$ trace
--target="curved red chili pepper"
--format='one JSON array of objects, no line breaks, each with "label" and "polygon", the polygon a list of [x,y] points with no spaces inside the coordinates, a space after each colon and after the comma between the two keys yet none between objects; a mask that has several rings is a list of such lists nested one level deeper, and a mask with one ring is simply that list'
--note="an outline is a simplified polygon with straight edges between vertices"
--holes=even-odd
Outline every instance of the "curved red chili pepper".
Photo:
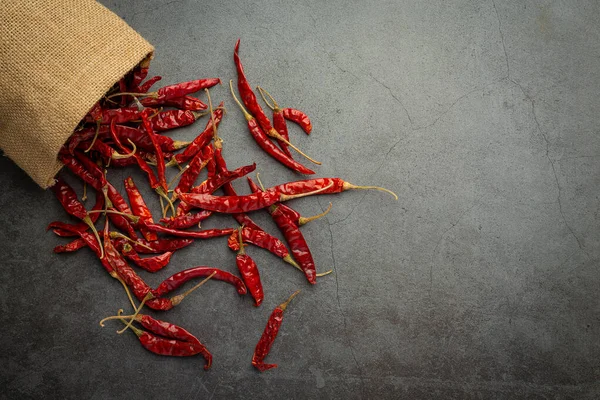
[{"label": "curved red chili pepper", "polygon": [[258,124],[256,119],[245,110],[240,102],[235,96],[232,85],[230,80],[231,93],[234,99],[244,114],[247,121],[248,128],[255,141],[262,149],[285,166],[297,172],[308,175],[316,173],[295,160],[289,157],[267,137],[265,133]]},{"label": "curved red chili pepper", "polygon": [[[141,118],[141,114],[137,107],[121,107],[123,108],[109,109],[102,109],[100,116],[93,116],[88,114],[84,119],[84,122],[91,123],[98,122],[101,124],[109,124],[113,118],[117,124],[127,123],[131,121],[136,120]],[[152,110],[153,113],[157,110]]]},{"label": "curved red chili pepper", "polygon": [[211,146],[207,146],[204,148],[208,151],[200,151],[193,157],[192,161],[188,164],[187,169],[183,173],[180,178],[178,185],[176,186],[175,193],[178,191],[184,192],[188,192],[196,180],[203,168],[208,164],[209,160],[213,157],[212,148]]},{"label": "curved red chili pepper", "polygon": [[[158,239],[158,240],[149,242],[143,239],[139,238],[133,242],[129,242],[135,250],[135,251],[141,254],[155,254],[178,250],[188,246],[193,243],[193,239]],[[121,241],[123,239],[116,239],[117,241]],[[112,233],[111,236],[112,239]]]},{"label": "curved red chili pepper", "polygon": [[153,77],[148,79],[147,81],[132,89],[133,92],[142,93],[147,93],[153,85],[162,79],[162,77],[160,76],[155,76]]},{"label": "curved red chili pepper", "polygon": [[290,108],[285,108],[281,110],[284,118],[293,122],[299,125],[304,131],[308,135],[311,133],[312,127],[311,121],[307,115],[301,111],[296,109]]},{"label": "curved red chili pepper", "polygon": [[156,92],[158,100],[167,100],[184,97],[185,96],[197,92],[206,88],[210,88],[222,82],[219,78],[207,78],[189,81],[188,81],[166,86],[159,88]]},{"label": "curved red chili pepper", "polygon": [[159,355],[184,357],[198,354],[202,354],[207,360],[206,369],[210,368],[210,360],[212,360],[212,356],[208,357],[209,353],[203,345],[197,343],[187,342],[171,339],[166,339],[135,328],[133,330],[138,337],[143,347],[151,352]]},{"label": "curved red chili pepper", "polygon": [[161,225],[147,223],[140,220],[140,224],[153,231],[168,234],[174,236],[183,238],[198,239],[205,239],[223,236],[228,236],[233,232],[233,228],[217,229],[210,229],[199,231],[183,231],[175,229],[168,228]]},{"label": "curved red chili pepper", "polygon": [[[260,87],[257,87],[257,89],[261,95],[264,101],[267,105],[272,110],[273,120],[273,127],[285,140],[289,142],[289,136],[286,122],[283,114],[281,109],[278,104],[272,96],[267,91]],[[278,140],[278,143],[281,148],[283,152],[291,158],[293,158],[288,146],[284,141]],[[265,97],[266,93],[270,98],[273,103],[272,106]]]},{"label": "curved red chili pepper", "polygon": [[282,323],[284,313],[289,303],[300,291],[297,291],[289,297],[286,301],[275,308],[271,314],[268,320],[264,330],[256,346],[252,359],[252,365],[261,372],[263,372],[269,369],[277,367],[277,364],[265,364],[264,360],[268,354],[277,335]]},{"label": "curved red chili pepper", "polygon": [[397,201],[399,197],[393,192],[384,188],[376,186],[360,186],[354,185],[339,178],[316,178],[314,179],[302,180],[290,182],[272,187],[268,190],[274,190],[284,194],[291,195],[298,193],[302,193],[313,190],[323,189],[319,194],[326,194],[339,193],[343,191],[355,189],[364,190],[377,190],[386,192],[394,196]]},{"label": "curved red chili pepper", "polygon": [[[281,241],[262,230],[258,230],[248,227],[244,227],[242,231],[242,237],[243,241],[254,245],[264,249],[281,258],[285,261],[293,265],[296,263],[291,258],[288,249]],[[236,251],[240,249],[238,233],[234,232],[230,236],[228,240],[228,246],[231,250]]]},{"label": "curved red chili pepper", "polygon": [[190,110],[166,110],[159,113],[150,119],[152,127],[155,131],[160,132],[169,130],[190,125],[193,123],[202,115]]},{"label": "curved red chili pepper", "polygon": [[[213,117],[208,122],[205,128],[184,150],[184,151],[174,156],[174,158],[170,161],[169,165],[180,164],[188,161],[209,144],[212,139],[214,134],[213,125],[213,118],[217,128],[223,116],[223,108],[218,108],[213,111]],[[218,107],[223,107],[223,103],[222,101]]]},{"label": "curved red chili pepper", "polygon": [[186,229],[191,227],[197,225],[209,217],[213,213],[210,211],[202,210],[196,213],[189,213],[169,218],[163,218],[159,221],[162,223],[168,228],[177,229]]},{"label": "curved red chili pepper", "polygon": [[60,245],[56,246],[53,250],[54,253],[74,252],[84,247],[86,247],[86,243],[84,239],[80,238],[78,238],[64,245]]},{"label": "curved red chili pepper", "polygon": [[187,110],[196,111],[205,110],[209,107],[199,99],[191,96],[183,96],[183,97],[164,100],[160,100],[153,98],[149,97],[140,99],[141,104],[146,107],[163,106],[175,107],[180,109]]},{"label": "curved red chili pepper", "polygon": [[216,274],[210,279],[223,281],[232,284],[240,295],[245,295],[247,292],[246,287],[241,279],[234,275],[226,271],[211,267],[198,266],[181,271],[164,280],[153,292],[157,296],[162,296],[178,288],[185,283],[195,278],[202,277],[207,277],[214,273]]},{"label": "curved red chili pepper", "polygon": [[239,271],[245,283],[247,288],[254,300],[256,307],[260,306],[264,298],[264,294],[257,265],[251,257],[245,253],[244,246],[242,239],[242,233],[241,228],[238,232],[239,238],[239,250],[235,260]]},{"label": "curved red chili pepper", "polygon": [[115,243],[115,247],[128,259],[134,263],[138,266],[149,272],[156,272],[160,270],[166,266],[169,262],[173,252],[166,252],[162,254],[156,256],[141,258],[129,243],[125,243],[119,242],[120,243]]},{"label": "curved red chili pepper", "polygon": [[[154,223],[151,212],[134,182],[132,178],[129,177],[124,180],[124,186],[130,202],[133,214],[150,223]],[[149,241],[157,240],[158,238],[156,233],[148,230],[141,225],[140,229],[144,237]]]},{"label": "curved red chili pepper", "polygon": [[[166,193],[168,190],[166,179],[165,163],[163,154],[162,149],[160,144],[149,120],[149,116],[151,112],[150,109],[146,108],[141,111],[142,123],[145,129],[146,133],[152,142],[154,150],[156,156],[157,174],[158,180],[162,188]],[[114,123],[111,120],[111,130]],[[157,189],[154,186],[153,189]]]}]

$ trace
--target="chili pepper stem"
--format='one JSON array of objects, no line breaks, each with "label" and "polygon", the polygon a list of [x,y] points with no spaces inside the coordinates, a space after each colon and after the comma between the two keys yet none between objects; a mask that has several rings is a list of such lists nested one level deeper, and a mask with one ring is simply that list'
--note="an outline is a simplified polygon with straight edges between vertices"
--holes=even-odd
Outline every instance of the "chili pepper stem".
[{"label": "chili pepper stem", "polygon": [[165,207],[164,202],[162,197],[159,197],[159,200],[162,213],[163,218],[166,218],[167,207]]},{"label": "chili pepper stem", "polygon": [[123,312],[123,309],[119,309],[117,315],[115,316],[110,316],[103,319],[99,322],[99,325],[102,327],[106,326],[104,324],[104,323],[109,320],[120,319],[122,320],[128,317],[132,317],[131,315],[129,316],[121,316],[121,314],[119,314]]},{"label": "chili pepper stem", "polygon": [[239,247],[238,255],[241,255],[245,254],[244,243],[243,244],[242,234],[243,226],[238,229],[238,233]]},{"label": "chili pepper stem", "polygon": [[[278,104],[270,93],[258,85],[257,87],[256,87],[265,103],[272,111],[276,112],[280,111],[280,108]],[[265,94],[270,98],[273,103],[273,105],[270,104],[265,97]]]},{"label": "chili pepper stem", "polygon": [[343,182],[343,189],[341,190],[349,190],[353,189],[360,190],[370,190],[370,189],[383,191],[388,193],[395,197],[396,200],[398,200],[398,196],[395,193],[388,189],[376,186],[359,186],[351,184],[347,182]]},{"label": "chili pepper stem", "polygon": [[317,272],[316,277],[320,277],[325,276],[332,273],[333,271],[334,270],[330,270],[325,272],[319,273],[318,274]]},{"label": "chili pepper stem", "polygon": [[137,150],[136,144],[132,142],[131,139],[127,138],[128,142],[130,143],[133,148],[131,152],[126,154],[121,154],[116,151],[112,152],[111,159],[116,159],[114,160],[120,159],[124,159],[132,157],[136,152]]},{"label": "chili pepper stem", "polygon": [[234,90],[233,92],[232,80],[230,80],[229,84],[231,92],[232,95],[235,101],[238,105],[243,113],[246,120],[249,121],[254,118],[245,108],[237,98],[235,95]]},{"label": "chili pepper stem", "polygon": [[131,304],[135,311],[136,307],[132,297],[129,289],[126,284],[123,280],[117,273],[113,271],[110,275],[117,280],[122,284],[124,288],[128,298]]},{"label": "chili pepper stem", "polygon": [[280,197],[280,201],[286,201],[303,197],[314,195],[322,192],[325,191],[333,186],[333,183],[331,183],[325,187],[322,188],[314,191],[303,193],[292,195],[281,194]]},{"label": "chili pepper stem", "polygon": [[216,271],[212,272],[209,276],[199,283],[184,293],[173,297],[171,299],[173,306],[177,306],[178,305],[182,302],[184,298],[190,294],[204,284],[214,276],[217,272]]},{"label": "chili pepper stem", "polygon": [[123,329],[117,331],[117,334],[121,334],[127,330],[131,325],[135,319],[135,318],[139,313],[142,309],[146,301],[150,300],[154,298],[154,296],[150,291],[143,299],[138,308],[134,310],[136,311],[133,315],[130,320]]},{"label": "chili pepper stem", "polygon": [[222,148],[222,140],[218,135],[218,129],[216,123],[215,125],[215,120],[213,110],[212,102],[209,91],[206,87],[205,91],[207,95],[207,99],[209,104],[209,111],[211,118],[211,122],[213,130],[213,139],[215,148],[220,149]]},{"label": "chili pepper stem", "polygon": [[145,97],[158,98],[158,93],[156,92],[139,93],[133,92],[118,92],[105,97],[105,99],[109,99],[113,97],[122,96],[131,96],[135,98],[140,97]]},{"label": "chili pepper stem", "polygon": [[99,121],[96,122],[96,127],[95,134],[90,145],[89,146],[85,151],[84,149],[84,153],[88,153],[91,150],[95,143],[99,134],[100,126],[101,125]]},{"label": "chili pepper stem", "polygon": [[[189,163],[188,165],[181,169],[173,178],[168,184],[168,188],[170,188],[176,181],[176,180],[180,178],[183,173],[190,167]],[[174,194],[171,200],[174,201],[176,198],[176,194]]]},{"label": "chili pepper stem", "polygon": [[148,246],[138,242],[124,235],[119,232],[111,231],[110,234],[110,238],[112,239],[119,238],[124,239],[135,244],[139,246],[147,249],[151,251],[153,251],[153,249],[152,248]]},{"label": "chili pepper stem", "polygon": [[282,259],[282,260],[293,266],[300,271],[303,272],[302,268],[295,262],[291,256],[289,254]]},{"label": "chili pepper stem", "polygon": [[168,196],[166,192],[164,191],[162,187],[158,186],[155,190],[158,194],[160,196],[165,199],[166,203],[167,201],[167,206],[171,209],[172,213],[173,216],[177,215],[173,204],[171,200]]},{"label": "chili pepper stem", "polygon": [[83,185],[83,194],[81,198],[81,199],[84,203],[87,199],[87,184],[84,180]]},{"label": "chili pepper stem", "polygon": [[[98,233],[94,224],[91,220],[89,216],[90,215],[87,215],[82,221],[89,226],[93,233],[99,245],[101,254],[100,259],[104,259],[104,251],[103,246]],[[104,210],[99,210],[97,211],[101,212]],[[88,212],[86,213],[88,214],[92,211]]]},{"label": "chili pepper stem", "polygon": [[87,212],[88,214],[95,213],[105,213],[121,215],[130,219],[132,222],[137,223],[139,222],[139,217],[135,216],[136,215],[129,214],[114,210],[92,210]]},{"label": "chili pepper stem", "polygon": [[321,165],[322,163],[313,159],[307,155],[294,145],[287,140],[282,136],[273,128],[273,129],[266,133],[267,135],[276,139],[286,144],[297,152],[311,162],[318,165]]},{"label": "chili pepper stem", "polygon": [[307,223],[318,219],[321,218],[329,213],[332,208],[332,204],[330,201],[328,208],[323,212],[319,214],[309,217],[300,217],[298,223],[299,227]]},{"label": "chili pepper stem", "polygon": [[293,298],[298,295],[301,291],[302,290],[298,290],[292,294],[286,301],[278,306],[282,311],[285,311],[287,307]]}]

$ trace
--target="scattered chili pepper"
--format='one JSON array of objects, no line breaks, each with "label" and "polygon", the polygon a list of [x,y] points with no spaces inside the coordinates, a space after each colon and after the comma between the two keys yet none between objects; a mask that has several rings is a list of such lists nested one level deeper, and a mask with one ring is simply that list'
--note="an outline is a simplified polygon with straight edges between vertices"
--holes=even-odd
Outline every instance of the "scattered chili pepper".
[{"label": "scattered chili pepper", "polygon": [[146,77],[148,73],[150,61],[150,58],[146,58],[141,61],[139,65],[134,68],[132,76],[132,80],[131,85],[135,87],[139,86]]},{"label": "scattered chili pepper", "polygon": [[280,111],[282,111],[283,117],[287,120],[294,122],[300,126],[308,136],[312,130],[312,126],[311,122],[309,118],[306,114],[299,110],[292,108],[284,108]]},{"label": "scattered chili pepper", "polygon": [[188,192],[196,180],[200,173],[203,168],[208,164],[209,160],[213,157],[212,149],[209,145],[205,148],[209,151],[203,152],[198,152],[189,164],[187,168],[181,175],[178,185],[177,184],[175,194],[178,191],[184,192]]},{"label": "scattered chili pepper", "polygon": [[[145,132],[137,128],[120,125],[115,125],[114,129],[116,135],[120,141],[126,142],[130,139],[138,148],[148,151],[154,151],[153,143]],[[173,152],[185,147],[189,144],[189,142],[181,141],[177,141],[167,136],[157,134],[155,138],[160,145],[162,152]],[[110,129],[108,129],[106,134],[110,136]]]},{"label": "scattered chili pepper", "polygon": [[[277,130],[274,129],[269,120],[258,103],[250,85],[245,76],[241,62],[238,55],[240,40],[237,40],[234,52],[234,62],[235,62],[238,75],[238,90],[243,103],[249,111],[256,119],[263,132],[268,136],[272,137],[280,143],[291,147],[305,158],[314,163],[320,165],[321,163],[316,161],[308,156],[293,145],[284,137],[279,134]],[[249,120],[244,109],[241,104],[237,103],[243,111],[247,120]],[[233,89],[231,89],[232,93],[233,95]]]},{"label": "scattered chili pepper", "polygon": [[151,125],[155,131],[160,132],[182,127],[187,126],[193,123],[199,118],[206,114],[188,110],[169,110],[160,112],[150,119]]},{"label": "scattered chili pepper", "polygon": [[[175,251],[186,247],[193,243],[193,240],[189,239],[158,239],[158,240],[149,242],[140,238],[138,238],[131,243],[136,252],[143,254],[157,254],[169,251]],[[110,235],[112,239],[121,240],[126,240],[123,235],[116,232],[111,232]]]},{"label": "scattered chili pepper", "polygon": [[[275,203],[268,209],[274,221],[284,236],[296,261],[298,262],[308,281],[312,284],[316,284],[316,280],[317,276],[315,263],[307,243],[299,228],[286,214],[282,213],[278,207],[279,203]],[[262,190],[249,178],[247,178],[253,192],[259,192]]]},{"label": "scattered chili pepper", "polygon": [[193,226],[199,224],[213,214],[211,211],[203,210],[195,213],[190,212],[185,214],[179,215],[177,217],[163,218],[159,221],[167,227],[174,229],[185,229]]},{"label": "scattered chili pepper", "polygon": [[166,106],[179,108],[180,109],[194,111],[206,110],[209,107],[199,99],[192,96],[185,96],[183,97],[163,100],[159,100],[154,98],[146,98],[140,99],[140,102],[146,107]]},{"label": "scattered chili pepper", "polygon": [[[286,122],[284,118],[283,113],[278,104],[270,94],[265,90],[258,85],[257,89],[261,95],[264,101],[267,105],[272,110],[273,114],[273,128],[285,139],[289,142],[289,136]],[[278,141],[279,145],[284,153],[291,157],[293,157],[286,143],[282,141]],[[273,105],[270,104],[265,97],[266,93],[270,98],[273,103]]]},{"label": "scattered chili pepper", "polygon": [[[303,271],[291,257],[287,248],[281,241],[262,230],[259,230],[248,227],[244,227],[242,230],[242,237],[243,241],[257,246],[262,248],[279,257],[283,260],[301,271]],[[237,252],[240,248],[240,244],[238,232],[233,232],[228,239],[228,247],[232,250]]]},{"label": "scattered chili pepper", "polygon": [[245,253],[242,235],[242,227],[238,231],[238,236],[239,250],[236,257],[236,263],[242,277],[247,288],[254,300],[256,307],[260,306],[264,298],[264,294],[261,281],[260,280],[260,275],[256,264],[252,258],[247,254]]},{"label": "scattered chili pepper", "polygon": [[200,239],[205,239],[223,236],[229,236],[233,232],[233,228],[217,229],[210,229],[199,231],[183,231],[181,230],[168,228],[161,225],[156,224],[152,224],[140,221],[144,226],[150,230],[157,232],[168,234],[174,236],[183,238]]},{"label": "scattered chili pepper", "polygon": [[[154,223],[151,212],[134,182],[132,178],[130,176],[124,180],[124,186],[130,202],[133,214],[141,218],[150,223]],[[157,240],[158,236],[155,232],[147,230],[143,225],[140,229],[144,237],[149,241]]]},{"label": "scattered chili pepper", "polygon": [[216,127],[218,126],[223,116],[223,110],[222,108],[223,104],[221,101],[220,106],[212,113],[213,117],[208,122],[205,128],[185,149],[182,153],[176,154],[167,165],[170,166],[184,163],[191,159],[206,146],[208,145],[213,137],[213,120]]},{"label": "scattered chili pepper", "polygon": [[252,359],[252,365],[261,372],[263,372],[269,369],[277,367],[277,364],[268,364],[264,363],[264,360],[268,354],[281,326],[284,312],[290,302],[300,291],[300,289],[291,295],[285,302],[277,306],[273,311],[270,316],[263,332],[256,346]]},{"label": "scattered chili pepper", "polygon": [[86,247],[86,242],[82,238],[78,238],[64,245],[59,245],[54,248],[53,251],[55,253],[74,252],[84,247]]},{"label": "scattered chili pepper", "polygon": [[255,118],[247,112],[243,106],[235,96],[232,85],[232,81],[230,81],[230,87],[232,95],[234,99],[244,114],[247,121],[248,128],[255,141],[263,150],[288,168],[300,173],[309,175],[316,173],[288,156],[278,147],[272,142],[271,142],[267,136],[257,123]]},{"label": "scattered chili pepper", "polygon": [[194,278],[205,277],[213,275],[212,279],[223,281],[232,284],[240,295],[245,295],[247,291],[246,287],[241,279],[234,275],[226,271],[217,268],[201,266],[197,266],[179,272],[164,280],[153,292],[157,296],[162,296],[173,291]]},{"label": "scattered chili pepper", "polygon": [[118,124],[126,123],[141,118],[141,114],[137,107],[121,107],[123,108],[109,109],[102,109],[101,116],[93,116],[89,114],[84,118],[84,122],[98,122],[101,124],[109,124],[112,119]]},{"label": "scattered chili pepper", "polygon": [[394,196],[397,201],[399,197],[393,192],[385,188],[374,186],[357,186],[344,181],[340,178],[314,178],[316,179],[301,180],[287,183],[275,186],[269,189],[277,191],[281,193],[290,195],[297,193],[302,193],[308,191],[322,189],[325,187],[329,188],[321,192],[321,194],[326,194],[339,193],[343,191],[355,189],[366,190],[372,189],[386,192]]},{"label": "scattered chili pepper", "polygon": [[141,258],[129,243],[125,243],[121,246],[115,243],[115,245],[119,251],[121,251],[124,256],[138,266],[144,269],[149,272],[156,272],[160,270],[166,266],[170,261],[173,252],[166,252],[162,254],[156,256]]},{"label": "scattered chili pepper", "polygon": [[224,213],[234,213],[247,212],[265,208],[277,202],[281,202],[317,194],[328,189],[329,186],[310,192],[300,193],[293,195],[285,195],[273,190],[241,196],[215,196],[206,194],[184,193],[178,193],[178,197],[183,201],[197,207],[212,211]]}]

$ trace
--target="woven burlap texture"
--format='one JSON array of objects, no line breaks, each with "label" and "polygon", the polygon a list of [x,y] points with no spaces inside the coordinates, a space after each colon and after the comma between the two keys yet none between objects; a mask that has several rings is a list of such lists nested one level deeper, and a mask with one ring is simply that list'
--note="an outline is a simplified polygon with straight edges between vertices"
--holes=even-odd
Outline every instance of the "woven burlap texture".
[{"label": "woven burlap texture", "polygon": [[12,0],[3,3],[0,9],[0,98],[0,148],[38,184],[46,189],[62,165],[56,159],[59,150],[82,118],[98,99],[116,82],[143,59],[152,56],[153,47],[119,17],[97,2],[86,0]]}]

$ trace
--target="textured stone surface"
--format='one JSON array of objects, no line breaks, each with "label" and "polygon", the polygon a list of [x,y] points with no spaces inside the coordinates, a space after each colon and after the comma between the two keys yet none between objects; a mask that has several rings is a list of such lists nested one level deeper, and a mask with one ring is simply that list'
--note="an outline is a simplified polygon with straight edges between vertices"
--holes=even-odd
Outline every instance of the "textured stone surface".
[{"label": "textured stone surface", "polygon": [[[120,285],[108,277],[87,249],[72,255],[54,255],[51,248],[65,241],[43,231],[48,221],[67,218],[50,192],[43,192],[7,159],[0,160],[1,208],[0,328],[2,333],[0,388],[5,397],[168,398],[474,398],[591,399],[600,397],[600,316],[598,263],[600,256],[600,117],[600,6],[594,1],[558,2],[443,1],[429,2],[384,1],[369,5],[336,1],[277,2],[103,1],[157,47],[151,73],[164,76],[164,84],[200,77],[236,78],[231,55],[236,38],[243,38],[240,52],[250,83],[266,87],[282,105],[304,109],[313,119],[314,131],[309,138],[292,126],[291,139],[324,164],[317,169],[319,176],[340,176],[353,183],[384,185],[400,194],[400,202],[379,192],[347,192],[340,196],[300,200],[293,204],[306,215],[316,214],[333,200],[333,211],[325,218],[303,228],[320,270],[333,268],[335,273],[309,288],[301,275],[265,252],[250,249],[262,272],[267,299],[258,310],[223,283],[211,282],[171,312],[159,316],[192,330],[215,356],[213,370],[204,373],[201,359],[160,358],[142,350],[133,334],[115,335],[116,324],[99,329],[98,320],[128,305]],[[226,158],[232,167],[256,161],[267,186],[297,178],[260,151],[245,130],[244,120],[224,86],[213,90],[214,101],[225,100],[229,112],[221,126]],[[304,291],[291,305],[269,360],[280,367],[260,375],[250,366],[250,358],[271,309],[299,287]],[[154,286],[174,271],[202,263],[235,270],[234,257],[221,238],[194,245],[175,254],[168,270],[145,278]],[[132,173],[141,186],[142,175],[125,169],[111,176],[122,189],[122,179]],[[232,219],[221,217],[208,220],[205,227],[232,226]],[[255,219],[273,233],[277,232],[269,217],[258,212]],[[177,139],[192,138],[199,126],[172,133]]]}]

